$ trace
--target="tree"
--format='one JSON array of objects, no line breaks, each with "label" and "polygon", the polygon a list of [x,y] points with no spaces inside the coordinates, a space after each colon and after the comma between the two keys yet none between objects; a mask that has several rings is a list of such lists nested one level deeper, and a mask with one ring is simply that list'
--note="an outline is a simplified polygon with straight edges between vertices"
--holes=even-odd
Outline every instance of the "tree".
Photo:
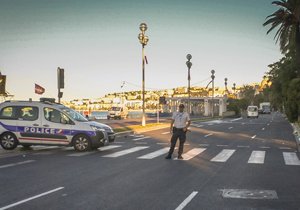
[{"label": "tree", "polygon": [[[267,31],[267,35],[276,28],[279,27],[275,35],[274,39],[276,39],[276,43],[280,40],[280,48],[282,53],[285,54],[288,52],[293,52],[291,53],[295,56],[295,60],[298,65],[300,65],[300,7],[300,0],[281,0],[279,1],[273,1],[272,4],[281,7],[271,15],[267,16],[266,21],[263,26],[271,25],[270,29]],[[300,75],[300,71],[298,71],[298,75]]]}]

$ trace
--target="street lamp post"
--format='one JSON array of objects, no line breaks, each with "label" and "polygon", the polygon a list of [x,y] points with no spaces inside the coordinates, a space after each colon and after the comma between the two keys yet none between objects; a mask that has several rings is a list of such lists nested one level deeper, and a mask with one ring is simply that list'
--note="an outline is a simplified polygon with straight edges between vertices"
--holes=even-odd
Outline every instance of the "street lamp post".
[{"label": "street lamp post", "polygon": [[192,57],[192,56],[191,54],[187,54],[186,59],[187,57],[188,61],[186,61],[186,64],[188,68],[188,112],[190,115],[190,81],[191,79],[190,74],[190,70],[192,65],[192,61],[191,63],[190,61]]},{"label": "street lamp post", "polygon": [[145,61],[144,48],[149,40],[148,36],[145,35],[145,31],[147,30],[147,26],[146,23],[141,23],[139,27],[141,31],[141,33],[139,33],[138,38],[139,40],[142,45],[142,108],[143,112],[142,117],[142,126],[144,126],[146,125],[145,112]]},{"label": "street lamp post", "polygon": [[211,74],[212,84],[212,117],[214,117],[214,82],[215,77],[214,73],[215,75],[215,70],[211,70]]},{"label": "street lamp post", "polygon": [[224,79],[225,83],[225,93],[228,93],[227,84],[228,79],[226,78]]},{"label": "street lamp post", "polygon": [[236,92],[235,94],[236,87],[236,83],[233,83],[233,87],[232,88],[234,92],[234,96],[236,99]]}]

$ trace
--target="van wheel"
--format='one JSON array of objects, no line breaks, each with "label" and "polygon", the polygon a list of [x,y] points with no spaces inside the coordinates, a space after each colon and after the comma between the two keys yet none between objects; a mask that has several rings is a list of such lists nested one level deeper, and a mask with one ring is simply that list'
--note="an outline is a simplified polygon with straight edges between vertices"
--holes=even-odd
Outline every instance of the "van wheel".
[{"label": "van wheel", "polygon": [[3,149],[8,150],[12,150],[16,148],[18,144],[18,141],[15,135],[11,133],[5,133],[1,135],[0,139],[0,143]]},{"label": "van wheel", "polygon": [[78,151],[86,151],[91,149],[91,142],[89,138],[86,135],[80,134],[76,136],[75,136],[73,140],[73,145],[75,150]]}]

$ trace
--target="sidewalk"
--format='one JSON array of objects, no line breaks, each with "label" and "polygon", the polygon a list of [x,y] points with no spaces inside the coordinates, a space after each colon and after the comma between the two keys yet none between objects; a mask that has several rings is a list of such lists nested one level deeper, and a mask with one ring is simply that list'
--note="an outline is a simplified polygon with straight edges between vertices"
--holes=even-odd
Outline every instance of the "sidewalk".
[{"label": "sidewalk", "polygon": [[[170,122],[163,122],[165,123],[160,123],[156,125],[155,123],[149,124],[144,127],[143,127],[140,125],[127,126],[123,127],[121,126],[113,129],[116,130],[116,135],[119,136],[123,136],[130,135],[136,133],[142,133],[150,131],[158,130],[160,129],[167,128],[170,126]],[[191,122],[205,122],[213,120],[219,120],[223,118],[217,117],[212,118],[210,117],[205,117],[199,118],[196,117],[191,119]],[[125,129],[123,132],[122,129]]]}]

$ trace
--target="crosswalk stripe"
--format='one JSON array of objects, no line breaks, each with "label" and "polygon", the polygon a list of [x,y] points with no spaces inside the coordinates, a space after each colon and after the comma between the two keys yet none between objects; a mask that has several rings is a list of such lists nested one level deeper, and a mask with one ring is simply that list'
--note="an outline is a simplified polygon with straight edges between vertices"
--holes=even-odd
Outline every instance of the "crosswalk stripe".
[{"label": "crosswalk stripe", "polygon": [[151,153],[138,157],[138,159],[152,159],[156,157],[160,156],[167,153],[169,150],[169,148],[167,147],[164,148]]},{"label": "crosswalk stripe", "polygon": [[216,162],[226,162],[236,150],[224,149],[218,154],[218,155],[211,159],[211,161]]},{"label": "crosswalk stripe", "polygon": [[182,155],[183,159],[185,160],[189,160],[193,158],[206,150],[206,148],[195,148],[191,150],[190,150]]},{"label": "crosswalk stripe", "polygon": [[148,148],[150,147],[148,146],[138,146],[128,149],[126,149],[121,151],[106,155],[102,156],[103,157],[111,157],[113,158],[122,156],[128,154],[141,150]]},{"label": "crosswalk stripe", "polygon": [[284,160],[286,165],[300,165],[300,161],[297,156],[296,153],[292,152],[283,152],[283,154]]},{"label": "crosswalk stripe", "polygon": [[75,152],[77,153],[67,155],[67,156],[74,157],[79,157],[89,155],[94,153],[97,151],[90,151],[86,152]]},{"label": "crosswalk stripe", "polygon": [[251,155],[248,161],[248,163],[257,164],[263,164],[265,159],[265,151],[252,151]]},{"label": "crosswalk stripe", "polygon": [[110,145],[106,146],[98,148],[99,151],[105,151],[117,148],[122,147],[119,145]]}]

